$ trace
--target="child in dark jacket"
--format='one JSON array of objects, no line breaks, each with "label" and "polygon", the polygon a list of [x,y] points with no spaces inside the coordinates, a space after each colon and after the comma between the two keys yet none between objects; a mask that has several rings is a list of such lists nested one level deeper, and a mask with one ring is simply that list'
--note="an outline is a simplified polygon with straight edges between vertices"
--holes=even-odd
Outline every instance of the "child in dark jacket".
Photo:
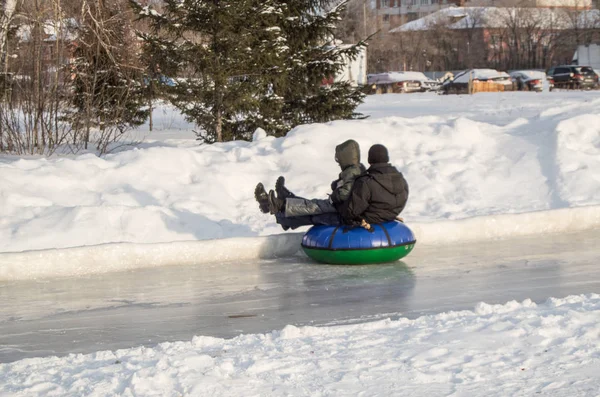
[{"label": "child in dark jacket", "polygon": [[370,166],[366,173],[357,178],[350,196],[339,209],[345,225],[378,224],[395,220],[404,209],[406,205],[409,193],[409,187],[402,173],[390,164],[387,148],[379,143],[370,147],[368,158]]}]

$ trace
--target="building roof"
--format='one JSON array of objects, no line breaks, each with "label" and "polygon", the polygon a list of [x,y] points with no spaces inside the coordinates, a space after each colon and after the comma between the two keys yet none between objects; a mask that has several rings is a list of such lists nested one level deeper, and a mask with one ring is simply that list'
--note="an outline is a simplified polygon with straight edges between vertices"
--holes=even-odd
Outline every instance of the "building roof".
[{"label": "building roof", "polygon": [[600,10],[595,9],[582,11],[574,18],[573,10],[561,9],[539,8],[497,7],[448,7],[421,18],[407,23],[390,31],[393,33],[415,31],[425,31],[440,27],[457,30],[478,28],[497,29],[513,25],[530,26],[535,22],[539,28],[553,30],[569,29],[575,27],[582,29],[600,28]]},{"label": "building roof", "polygon": [[[51,42],[56,41],[59,34],[61,35],[60,39],[64,41],[74,41],[77,37],[77,32],[78,24],[74,18],[66,18],[60,21],[47,20],[43,22],[44,41],[49,41]],[[31,40],[31,36],[33,29],[33,24],[22,24],[17,31],[17,36],[20,42],[28,42]]]}]

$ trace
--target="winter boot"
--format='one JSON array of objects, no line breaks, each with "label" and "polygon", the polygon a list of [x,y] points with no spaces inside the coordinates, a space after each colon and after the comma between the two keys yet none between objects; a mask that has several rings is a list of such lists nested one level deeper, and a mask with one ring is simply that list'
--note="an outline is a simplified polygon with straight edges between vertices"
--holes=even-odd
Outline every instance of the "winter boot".
[{"label": "winter boot", "polygon": [[284,186],[285,182],[285,178],[281,175],[277,180],[275,186],[275,191],[277,195],[277,198],[281,200],[285,200],[286,198],[290,198],[297,197],[292,193]]},{"label": "winter boot", "polygon": [[255,189],[254,194],[255,200],[258,202],[260,210],[263,213],[269,213],[269,197],[262,183],[258,183]]},{"label": "winter boot", "polygon": [[268,197],[268,203],[269,211],[273,216],[277,213],[284,212],[285,206],[285,200],[280,199],[278,198],[273,190],[270,190]]}]

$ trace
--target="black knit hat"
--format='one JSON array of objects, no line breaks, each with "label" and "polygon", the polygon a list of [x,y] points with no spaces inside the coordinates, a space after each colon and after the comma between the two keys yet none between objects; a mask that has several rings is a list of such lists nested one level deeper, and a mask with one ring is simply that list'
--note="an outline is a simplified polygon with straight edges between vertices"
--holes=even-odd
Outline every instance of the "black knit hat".
[{"label": "black knit hat", "polygon": [[368,164],[385,163],[389,163],[389,157],[388,152],[386,147],[380,144],[375,144],[369,149],[368,156]]}]

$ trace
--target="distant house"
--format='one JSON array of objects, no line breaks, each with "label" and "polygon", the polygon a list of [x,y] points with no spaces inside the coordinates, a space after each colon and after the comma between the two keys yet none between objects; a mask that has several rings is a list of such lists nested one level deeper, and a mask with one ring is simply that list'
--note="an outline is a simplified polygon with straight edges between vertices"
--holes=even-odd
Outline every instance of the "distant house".
[{"label": "distant house", "polygon": [[[74,18],[69,18],[58,21],[47,20],[40,26],[24,23],[19,26],[16,33],[16,39],[19,44],[19,52],[18,57],[24,60],[33,58],[27,54],[35,49],[38,44],[41,48],[41,57],[43,64],[43,71],[50,74],[59,73],[57,66],[68,65],[74,61],[73,54],[77,44],[78,32],[77,34],[78,26]],[[29,65],[25,62],[18,64],[19,73],[29,74],[33,65]]]},{"label": "distant house", "polygon": [[[402,35],[407,41],[425,48],[429,57],[444,57],[463,67],[493,67],[502,69],[519,68],[538,68],[547,67],[554,62],[570,62],[578,39],[590,42],[598,38],[600,33],[600,10],[576,10],[565,8],[503,7],[449,7],[403,25],[391,30],[390,34]],[[535,0],[540,2],[549,0]]]}]

